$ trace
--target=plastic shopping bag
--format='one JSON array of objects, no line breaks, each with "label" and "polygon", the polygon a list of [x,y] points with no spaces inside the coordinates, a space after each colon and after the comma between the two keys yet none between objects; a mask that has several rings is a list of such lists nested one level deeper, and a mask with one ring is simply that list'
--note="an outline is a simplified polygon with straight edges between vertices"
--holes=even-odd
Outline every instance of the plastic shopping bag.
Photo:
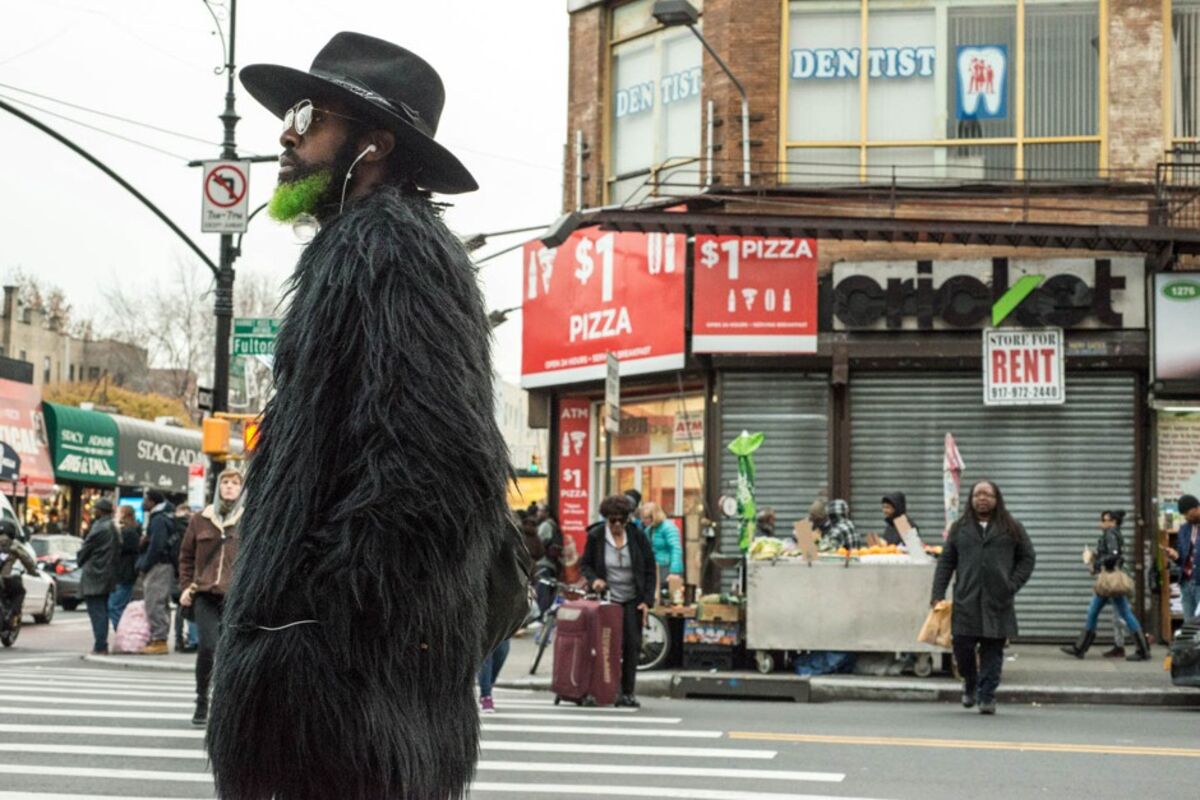
[{"label": "plastic shopping bag", "polygon": [[952,646],[951,622],[952,618],[952,601],[941,600],[930,611],[916,639],[920,642],[948,649]]},{"label": "plastic shopping bag", "polygon": [[121,653],[137,653],[148,644],[150,637],[150,628],[144,600],[129,602],[123,611],[116,632],[114,644],[114,652]]}]

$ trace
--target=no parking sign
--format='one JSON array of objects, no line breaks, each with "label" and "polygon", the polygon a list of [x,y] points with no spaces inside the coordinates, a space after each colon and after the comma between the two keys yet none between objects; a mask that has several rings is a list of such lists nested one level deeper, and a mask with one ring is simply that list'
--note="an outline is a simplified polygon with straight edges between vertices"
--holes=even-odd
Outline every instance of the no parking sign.
[{"label": "no parking sign", "polygon": [[202,232],[243,233],[247,230],[248,214],[248,181],[250,161],[210,161],[203,164],[202,209]]}]

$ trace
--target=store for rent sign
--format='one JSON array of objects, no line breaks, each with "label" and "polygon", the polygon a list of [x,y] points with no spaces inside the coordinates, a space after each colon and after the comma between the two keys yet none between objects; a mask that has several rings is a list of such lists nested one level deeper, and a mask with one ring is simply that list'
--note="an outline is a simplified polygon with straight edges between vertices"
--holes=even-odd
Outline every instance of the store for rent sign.
[{"label": "store for rent sign", "polygon": [[578,554],[582,555],[586,540],[586,531],[589,520],[589,496],[591,453],[590,437],[591,431],[591,404],[587,398],[565,398],[560,401],[559,420],[559,521],[565,540],[568,536],[573,540]]},{"label": "store for rent sign", "polygon": [[984,403],[989,406],[1012,405],[1059,405],[1065,403],[1064,368],[1062,348],[1063,334],[1060,328],[1048,328],[1040,330],[990,329],[984,330]]},{"label": "store for rent sign", "polygon": [[621,375],[634,375],[680,368],[684,363],[684,239],[681,235],[608,232],[590,229],[575,233],[559,248],[547,248],[537,242],[524,246],[522,388],[535,388],[604,378],[609,351],[621,361]]},{"label": "store for rent sign", "polygon": [[694,272],[692,348],[695,353],[814,353],[817,348],[817,278],[816,241],[811,239],[724,236],[697,236],[696,241],[696,267]]}]

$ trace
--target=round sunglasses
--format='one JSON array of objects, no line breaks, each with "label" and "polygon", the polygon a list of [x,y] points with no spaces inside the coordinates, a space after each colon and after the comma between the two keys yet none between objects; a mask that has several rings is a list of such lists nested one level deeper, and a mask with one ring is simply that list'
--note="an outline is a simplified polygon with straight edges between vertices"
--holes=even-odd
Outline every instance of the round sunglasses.
[{"label": "round sunglasses", "polygon": [[311,100],[305,99],[296,104],[286,112],[283,118],[283,133],[294,130],[297,135],[304,136],[316,119],[316,114],[323,114],[366,124],[363,120],[328,110],[314,107]]}]

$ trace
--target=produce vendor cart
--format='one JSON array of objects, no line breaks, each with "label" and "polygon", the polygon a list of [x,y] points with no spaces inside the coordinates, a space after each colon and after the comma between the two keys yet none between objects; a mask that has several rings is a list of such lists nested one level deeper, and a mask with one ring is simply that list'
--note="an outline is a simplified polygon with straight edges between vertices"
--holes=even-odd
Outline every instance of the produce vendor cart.
[{"label": "produce vendor cart", "polygon": [[746,646],[755,653],[760,672],[772,670],[771,651],[827,651],[919,653],[915,668],[918,675],[927,676],[933,672],[934,657],[947,651],[916,641],[930,608],[929,602],[936,562],[912,563],[905,560],[891,563],[821,558],[810,564],[799,557],[747,562]]}]

